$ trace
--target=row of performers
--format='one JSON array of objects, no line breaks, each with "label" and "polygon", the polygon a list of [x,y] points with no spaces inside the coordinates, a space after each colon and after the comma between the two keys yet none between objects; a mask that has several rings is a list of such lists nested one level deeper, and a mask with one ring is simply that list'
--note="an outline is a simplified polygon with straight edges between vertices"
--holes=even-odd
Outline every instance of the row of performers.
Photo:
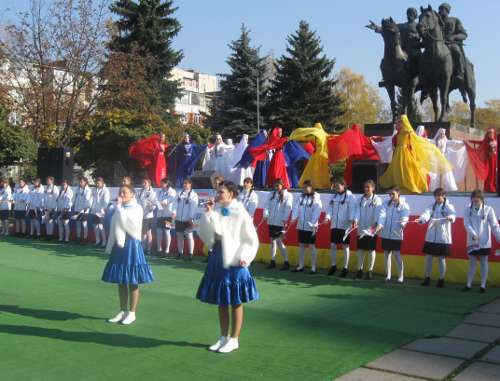
[{"label": "row of performers", "polygon": [[170,176],[176,186],[181,186],[184,179],[189,178],[200,161],[203,170],[213,170],[226,179],[241,186],[245,178],[252,177],[256,188],[271,188],[276,179],[281,179],[287,189],[302,186],[307,179],[318,189],[328,189],[330,184],[329,164],[346,160],[345,180],[349,186],[352,182],[352,162],[358,160],[371,160],[389,164],[388,169],[379,180],[383,188],[398,187],[405,193],[421,193],[441,187],[447,191],[457,191],[459,183],[463,182],[469,165],[473,168],[478,180],[483,181],[485,192],[496,192],[497,152],[497,137],[494,129],[488,130],[483,140],[477,141],[448,140],[445,129],[440,129],[432,139],[428,139],[424,126],[419,126],[415,132],[404,114],[396,123],[393,135],[385,137],[366,137],[356,124],[340,135],[328,135],[319,123],[310,128],[298,128],[288,137],[283,137],[281,128],[274,128],[268,136],[265,130],[249,141],[245,134],[235,146],[230,140],[225,143],[219,134],[212,144],[194,144],[186,133],[181,144],[168,147],[164,135],[156,135],[138,142],[129,148],[130,156],[139,161],[141,165],[149,170],[149,175],[157,185],[167,174],[167,161]]},{"label": "row of performers", "polygon": [[[305,271],[305,248],[309,247],[311,254],[311,273],[316,274],[316,234],[320,225],[329,224],[331,231],[331,266],[327,274],[332,275],[337,272],[337,249],[339,244],[345,254],[339,275],[346,277],[349,265],[351,233],[357,228],[358,252],[358,268],[357,277],[371,278],[375,261],[377,236],[381,237],[385,258],[387,282],[391,280],[391,256],[394,256],[398,269],[398,282],[404,282],[404,266],[400,251],[405,227],[409,222],[410,207],[397,188],[390,189],[387,201],[375,194],[375,184],[371,179],[365,183],[363,196],[358,199],[348,189],[344,180],[334,181],[332,185],[333,192],[328,203],[323,205],[311,182],[305,181],[303,193],[294,201],[292,194],[287,191],[282,180],[278,179],[273,183],[274,189],[265,201],[264,218],[257,225],[267,222],[271,244],[271,268],[276,267],[276,256],[278,249],[284,260],[282,271],[290,269],[284,238],[290,227],[297,226],[300,252],[299,265],[291,271],[300,272]],[[60,189],[53,184],[53,177],[48,177],[45,188],[37,178],[31,191],[22,180],[12,196],[7,182],[3,181],[0,196],[1,217],[4,233],[8,234],[8,217],[9,205],[13,202],[17,233],[23,233],[22,226],[28,215],[33,236],[40,236],[40,220],[45,221],[47,237],[52,237],[54,220],[59,223],[59,240],[68,242],[70,238],[69,221],[73,218],[77,223],[76,239],[87,239],[87,220],[91,214],[95,231],[96,245],[106,246],[105,217],[113,213],[117,200],[110,200],[109,192],[102,178],[97,179],[97,187],[91,191],[85,178],[81,178],[75,194],[65,181]],[[142,189],[137,192],[137,200],[143,211],[142,229],[144,246],[147,251],[152,251],[152,229],[156,226],[156,250],[160,256],[170,256],[171,232],[175,229],[179,257],[184,257],[185,240],[188,248],[188,258],[193,257],[195,220],[199,205],[198,197],[189,179],[184,180],[182,190],[177,192],[165,177],[161,182],[161,189],[157,192],[152,188],[150,179],[144,179]],[[443,286],[446,268],[445,259],[449,255],[452,242],[451,224],[455,222],[456,210],[441,187],[434,191],[435,200],[415,222],[428,225],[423,251],[426,255],[425,274],[425,284],[429,283],[433,257],[439,258],[439,273],[438,286]],[[487,275],[487,259],[492,247],[491,231],[500,242],[500,230],[494,209],[484,203],[482,191],[474,191],[471,196],[471,202],[464,214],[464,222],[467,235],[467,250],[470,257],[470,267],[467,288],[470,288],[477,260],[481,261],[481,289],[485,290]],[[246,178],[238,199],[253,219],[259,201],[251,178]],[[125,177],[122,185],[130,185],[130,178]],[[365,268],[365,256],[369,261]],[[325,218],[320,222],[322,213]]]}]

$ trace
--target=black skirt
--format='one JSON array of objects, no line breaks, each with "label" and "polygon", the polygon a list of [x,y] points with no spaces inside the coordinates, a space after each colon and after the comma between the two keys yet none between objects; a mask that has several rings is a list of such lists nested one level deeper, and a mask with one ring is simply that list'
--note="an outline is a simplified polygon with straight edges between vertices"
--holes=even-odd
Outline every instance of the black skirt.
[{"label": "black skirt", "polygon": [[104,219],[103,217],[99,217],[98,215],[94,214],[92,216],[92,221],[94,225],[97,224],[101,224],[103,223]]},{"label": "black skirt", "polygon": [[175,224],[175,231],[178,233],[184,233],[191,228],[191,223],[187,221],[177,221],[176,219]]},{"label": "black skirt", "polygon": [[371,251],[376,249],[377,237],[376,235],[372,237],[368,236],[365,236],[361,238],[358,238],[357,245],[358,249],[363,250],[367,250]]},{"label": "black skirt", "polygon": [[340,244],[348,244],[350,243],[350,239],[351,233],[346,238],[346,240],[342,240],[345,234],[345,229],[340,229],[334,228],[332,229],[331,230],[331,243]]},{"label": "black skirt", "polygon": [[17,219],[21,220],[26,218],[26,211],[24,210],[15,210],[14,213],[14,218]]},{"label": "black skirt", "polygon": [[315,235],[312,231],[298,230],[298,242],[301,244],[315,244],[316,240],[316,233]]},{"label": "black skirt", "polygon": [[480,248],[482,249],[475,250],[469,253],[468,255],[477,256],[489,256],[491,253],[491,248]]},{"label": "black skirt", "polygon": [[269,238],[273,240],[276,239],[280,238],[284,231],[284,227],[272,225],[269,225],[268,228],[269,234]]},{"label": "black skirt", "polygon": [[7,220],[9,218],[10,210],[0,210],[0,220]]},{"label": "black skirt", "polygon": [[386,251],[400,251],[401,249],[402,241],[400,240],[386,239],[382,238],[382,249]]},{"label": "black skirt", "polygon": [[143,231],[147,231],[152,229],[154,220],[153,218],[147,218],[143,219],[143,227],[142,225]]},{"label": "black skirt", "polygon": [[59,212],[59,216],[62,221],[66,221],[70,219],[70,217],[71,217],[69,212],[67,211],[61,211],[63,212]]},{"label": "black skirt", "polygon": [[427,240],[424,244],[423,250],[422,250],[424,254],[435,256],[450,256],[451,254],[451,244],[437,243],[427,242]]},{"label": "black skirt", "polygon": [[38,218],[39,211],[36,209],[30,209],[28,213],[28,217],[31,219],[35,219]]},{"label": "black skirt", "polygon": [[158,229],[171,229],[173,226],[172,221],[172,217],[160,217],[158,218],[157,219],[157,225],[156,225]]}]

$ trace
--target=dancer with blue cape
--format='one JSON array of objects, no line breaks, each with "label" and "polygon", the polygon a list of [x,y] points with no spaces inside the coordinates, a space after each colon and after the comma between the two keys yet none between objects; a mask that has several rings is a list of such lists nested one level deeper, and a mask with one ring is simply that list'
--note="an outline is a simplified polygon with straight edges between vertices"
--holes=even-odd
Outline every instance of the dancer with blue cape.
[{"label": "dancer with blue cape", "polygon": [[305,150],[301,144],[295,141],[288,141],[285,145],[283,150],[284,152],[287,167],[287,171],[291,188],[299,188],[300,173],[301,169],[300,168],[301,162],[304,162],[310,159],[310,154]]},{"label": "dancer with blue cape", "polygon": [[250,149],[264,145],[267,139],[267,135],[265,131],[262,131],[253,138],[248,145],[239,161],[235,166],[235,168],[240,168],[241,170],[237,179],[233,178],[238,185],[242,185],[245,178],[252,177],[254,182],[254,187],[265,187],[267,170],[270,162],[269,159],[257,162],[250,153]]},{"label": "dancer with blue cape", "polygon": [[207,145],[196,144],[192,143],[189,134],[185,133],[183,139],[183,141],[175,147],[175,152],[169,152],[169,168],[172,168],[174,185],[179,187],[182,186],[184,180],[191,176],[195,168],[205,151]]}]

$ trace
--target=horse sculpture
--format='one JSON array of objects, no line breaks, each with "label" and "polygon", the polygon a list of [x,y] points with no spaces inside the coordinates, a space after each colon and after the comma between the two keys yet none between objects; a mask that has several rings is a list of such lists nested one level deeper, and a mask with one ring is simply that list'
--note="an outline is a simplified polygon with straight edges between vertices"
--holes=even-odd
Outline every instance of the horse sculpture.
[{"label": "horse sculpture", "polygon": [[[465,72],[465,80],[459,81],[454,75],[453,59],[450,50],[445,42],[443,31],[444,23],[439,14],[437,14],[430,5],[426,8],[421,7],[421,14],[419,17],[418,29],[423,41],[424,51],[419,64],[419,81],[423,92],[429,95],[432,101],[436,122],[443,122],[449,107],[449,93],[455,89],[459,89],[462,95],[464,102],[469,103],[470,111],[470,126],[473,127],[475,123],[475,100],[476,96],[474,68],[470,61],[466,59]],[[440,111],[438,109],[438,91],[439,89]]]}]

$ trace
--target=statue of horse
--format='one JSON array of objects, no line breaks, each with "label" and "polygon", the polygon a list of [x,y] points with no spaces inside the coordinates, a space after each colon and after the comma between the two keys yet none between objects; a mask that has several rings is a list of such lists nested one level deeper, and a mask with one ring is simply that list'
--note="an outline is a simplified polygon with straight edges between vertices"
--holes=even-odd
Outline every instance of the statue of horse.
[{"label": "statue of horse", "polygon": [[[393,118],[402,113],[407,113],[408,109],[412,103],[411,101],[418,83],[418,77],[412,77],[410,70],[409,57],[405,51],[401,48],[401,38],[400,31],[398,26],[392,18],[382,20],[381,25],[381,32],[384,42],[384,55],[380,65],[381,72],[383,79],[381,86],[385,87],[389,97]],[[396,89],[398,86],[401,90],[402,100],[399,106],[396,100]]]},{"label": "statue of horse", "polygon": [[[449,95],[452,90],[459,89],[462,95],[464,102],[469,103],[470,111],[470,126],[473,127],[475,123],[475,100],[476,96],[474,68],[470,61],[466,60],[465,81],[458,81],[453,74],[454,72],[452,54],[445,42],[443,31],[444,23],[438,13],[437,14],[430,5],[426,8],[421,7],[421,13],[419,17],[418,29],[423,41],[424,51],[419,66],[419,78],[423,93],[428,94],[431,98],[434,110],[436,122],[443,122],[449,107]],[[438,91],[439,89],[440,113],[437,106],[438,97]]]}]

